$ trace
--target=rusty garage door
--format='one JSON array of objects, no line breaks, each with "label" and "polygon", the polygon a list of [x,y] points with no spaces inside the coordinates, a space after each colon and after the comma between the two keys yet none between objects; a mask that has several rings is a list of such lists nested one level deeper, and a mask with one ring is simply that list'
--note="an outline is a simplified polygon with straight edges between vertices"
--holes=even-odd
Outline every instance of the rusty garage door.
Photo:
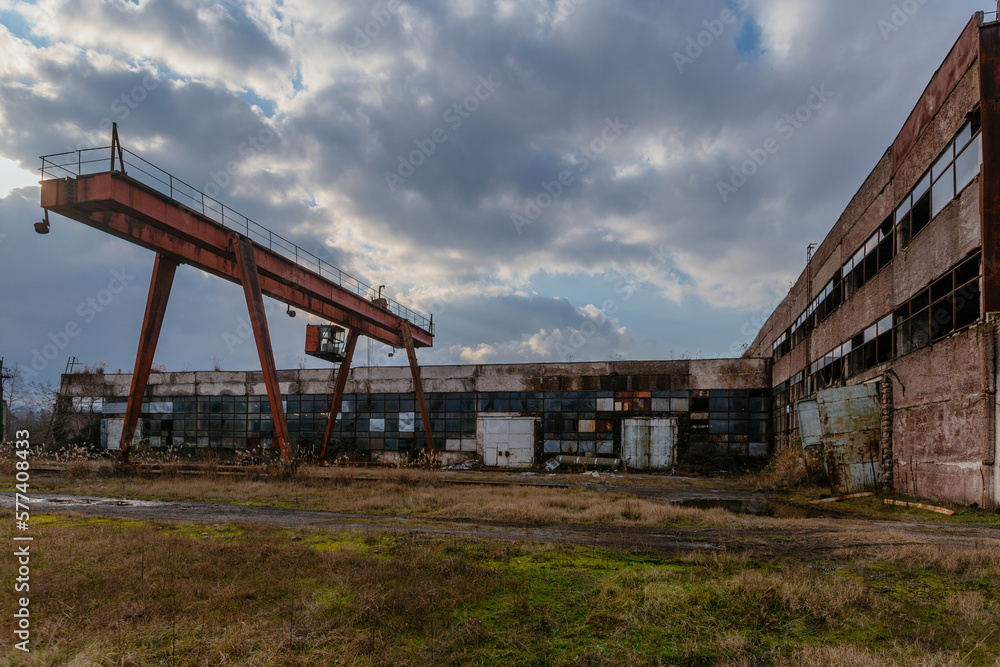
[{"label": "rusty garage door", "polygon": [[622,441],[623,457],[630,468],[641,469],[663,469],[672,467],[675,462],[677,431],[676,420],[670,419],[625,419],[622,423]]}]

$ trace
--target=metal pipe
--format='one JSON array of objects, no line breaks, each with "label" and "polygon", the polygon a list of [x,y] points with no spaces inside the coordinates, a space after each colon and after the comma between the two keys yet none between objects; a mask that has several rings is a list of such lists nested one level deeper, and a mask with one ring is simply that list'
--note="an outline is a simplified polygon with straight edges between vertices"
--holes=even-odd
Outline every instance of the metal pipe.
[{"label": "metal pipe", "polygon": [[606,468],[617,469],[621,467],[622,463],[622,459],[585,456],[575,456],[561,455],[554,458],[560,465],[577,466],[602,467]]}]

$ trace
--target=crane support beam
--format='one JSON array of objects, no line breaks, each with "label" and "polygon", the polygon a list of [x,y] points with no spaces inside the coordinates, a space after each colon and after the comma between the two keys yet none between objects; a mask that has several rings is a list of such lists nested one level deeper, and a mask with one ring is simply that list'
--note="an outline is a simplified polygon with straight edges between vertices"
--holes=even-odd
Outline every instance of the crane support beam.
[{"label": "crane support beam", "polygon": [[[104,172],[68,179],[42,180],[41,206],[46,209],[154,251],[177,262],[190,265],[235,283],[242,284],[242,277],[230,244],[233,233],[240,233],[241,229],[228,227],[119,172]],[[262,293],[302,310],[394,347],[405,347],[401,329],[404,318],[255,241],[253,247]],[[433,343],[433,334],[413,324],[411,328],[414,347],[430,347]]]},{"label": "crane support beam", "polygon": [[140,338],[136,360],[133,371],[119,448],[119,461],[127,462],[140,412],[142,401],[146,390],[154,356],[178,262],[157,253],[155,260]]},{"label": "crane support beam", "polygon": [[349,333],[345,348],[345,356],[337,372],[334,391],[329,415],[325,429],[323,443],[319,459],[324,461],[328,444],[331,438],[336,419],[341,407],[353,356],[356,347],[358,336],[352,329]]},{"label": "crane support beam", "polygon": [[242,283],[268,395],[277,442],[283,461],[290,462],[292,457],[289,441],[287,425],[267,322],[260,282],[256,266],[254,249],[248,240],[234,235],[233,244],[238,264],[243,277]]},{"label": "crane support beam", "polygon": [[428,449],[432,455],[435,451],[432,429],[432,425],[423,390],[421,374],[417,361],[414,342],[409,323],[404,321],[402,325],[402,332],[408,356],[415,393],[421,413]]}]

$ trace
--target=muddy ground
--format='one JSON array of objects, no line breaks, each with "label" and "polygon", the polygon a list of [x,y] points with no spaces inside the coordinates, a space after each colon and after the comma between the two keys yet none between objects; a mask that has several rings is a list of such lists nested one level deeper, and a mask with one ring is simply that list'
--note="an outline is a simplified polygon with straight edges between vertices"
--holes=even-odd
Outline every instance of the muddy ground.
[{"label": "muddy ground", "polygon": [[[705,508],[718,507],[740,514],[774,517],[780,520],[715,522],[707,527],[667,527],[660,529],[582,525],[528,525],[477,520],[355,514],[229,504],[221,502],[172,502],[38,493],[30,495],[33,513],[68,514],[168,523],[203,524],[247,523],[291,527],[308,527],[325,531],[395,532],[493,540],[557,543],[649,552],[667,555],[685,551],[746,553],[757,556],[793,556],[821,559],[836,550],[931,544],[940,546],[1000,548],[1000,528],[988,525],[943,523],[902,518],[873,519],[832,504],[802,506],[777,497],[741,489],[710,480],[648,476],[580,480],[580,476],[504,476],[465,478],[453,475],[440,477],[442,483],[548,486],[563,488],[575,486],[616,494],[629,493],[645,499]],[[14,493],[0,493],[0,507],[13,509]]]}]

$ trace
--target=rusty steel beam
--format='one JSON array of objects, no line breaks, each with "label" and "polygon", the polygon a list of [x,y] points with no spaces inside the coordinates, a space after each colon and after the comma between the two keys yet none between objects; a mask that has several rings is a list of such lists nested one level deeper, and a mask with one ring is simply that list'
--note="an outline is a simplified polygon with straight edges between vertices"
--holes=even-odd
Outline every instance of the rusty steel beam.
[{"label": "rusty steel beam", "polygon": [[178,262],[157,253],[155,260],[140,337],[136,361],[134,367],[120,442],[119,461],[127,462],[141,408],[142,401],[146,390],[154,356]]},{"label": "rusty steel beam", "polygon": [[423,390],[420,370],[417,362],[414,344],[409,323],[404,321],[402,325],[402,331],[412,376],[415,392],[420,409],[426,437],[428,448],[432,455],[435,451],[431,422]]},{"label": "rusty steel beam", "polygon": [[248,240],[233,233],[233,248],[243,278],[242,282],[269,399],[276,436],[283,461],[290,462],[292,458],[285,415],[282,403],[279,383],[267,323],[254,249]]},{"label": "rusty steel beam", "polygon": [[[240,285],[239,269],[231,255],[227,257],[201,251],[199,247],[190,241],[152,225],[139,223],[122,213],[101,212],[92,214],[91,218],[98,223],[91,226],[144,247],[171,248],[170,255],[178,258],[183,263],[191,263],[202,270]],[[261,284],[264,294],[329,321],[336,323],[391,346],[402,347],[403,342],[399,332],[374,323],[350,310],[339,307],[316,291],[322,288],[317,284],[296,284],[262,273]],[[200,261],[196,264],[183,258],[199,255]],[[431,345],[432,337],[424,332],[426,345]],[[257,257],[262,258],[264,249],[257,248]],[[417,328],[417,336],[424,331]],[[231,239],[232,231],[226,230]],[[55,212],[66,214],[54,208]]]},{"label": "rusty steel beam", "polygon": [[320,460],[325,459],[326,450],[331,437],[337,416],[340,410],[353,357],[358,338],[358,334],[351,330],[347,339],[345,349],[345,357],[338,369],[330,411],[325,429],[323,443],[320,455]]},{"label": "rusty steel beam", "polygon": [[1000,312],[1000,24],[989,24],[980,28],[980,73],[983,165],[981,170],[980,193],[983,283],[983,302],[984,314]]},{"label": "rusty steel beam", "polygon": [[[233,282],[241,284],[240,271],[233,261],[229,244],[233,231],[120,173],[107,172],[68,180],[48,180],[42,182],[42,207]],[[255,244],[255,259],[260,273],[262,293],[394,347],[402,347],[401,324],[403,318],[385,309],[267,248]],[[415,347],[430,347],[433,343],[432,333],[414,325],[412,331]]]}]

